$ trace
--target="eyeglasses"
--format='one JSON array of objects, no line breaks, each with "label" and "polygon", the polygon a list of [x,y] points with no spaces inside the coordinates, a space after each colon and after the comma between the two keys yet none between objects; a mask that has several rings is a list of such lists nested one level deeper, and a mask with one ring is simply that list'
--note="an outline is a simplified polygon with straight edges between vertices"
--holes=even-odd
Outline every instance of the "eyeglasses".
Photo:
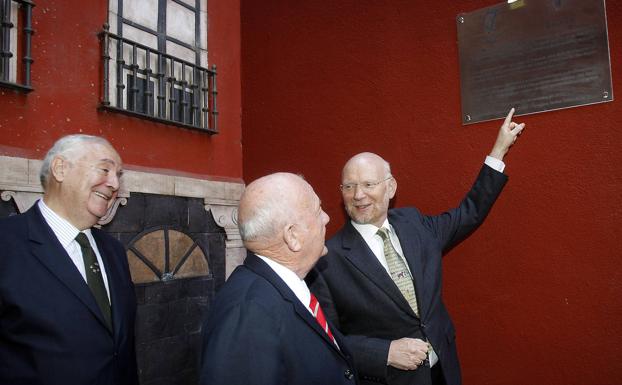
[{"label": "eyeglasses", "polygon": [[358,185],[363,191],[368,192],[372,191],[373,189],[381,183],[390,179],[393,178],[390,174],[388,177],[382,180],[374,182],[369,181],[365,182],[357,183],[352,183],[340,184],[340,188],[343,193],[349,193],[354,192]]}]

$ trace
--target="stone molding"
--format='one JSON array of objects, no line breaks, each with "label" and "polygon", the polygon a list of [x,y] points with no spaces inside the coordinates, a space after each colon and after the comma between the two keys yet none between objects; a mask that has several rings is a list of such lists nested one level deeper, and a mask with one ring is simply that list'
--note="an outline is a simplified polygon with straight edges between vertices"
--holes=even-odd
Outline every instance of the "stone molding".
[{"label": "stone molding", "polygon": [[[235,266],[243,261],[244,250],[237,225],[237,208],[240,198],[245,187],[243,183],[205,180],[183,176],[178,176],[131,170],[125,170],[118,196],[108,213],[99,220],[99,226],[104,225],[112,221],[119,207],[126,204],[131,197],[132,192],[196,198],[204,198],[205,209],[211,213],[216,223],[225,230],[227,237],[226,242],[227,256],[231,255],[235,261],[227,261],[227,278]],[[5,201],[14,200],[19,212],[24,212],[34,204],[44,193],[39,181],[39,172],[42,160],[3,156],[0,156],[0,183],[1,199]]]},{"label": "stone molding", "polygon": [[237,201],[206,198],[204,201],[206,210],[212,213],[214,219],[218,226],[224,228],[227,235],[226,246],[226,279],[230,275],[237,266],[243,263],[246,253],[240,234],[238,227],[238,209],[239,197]]}]

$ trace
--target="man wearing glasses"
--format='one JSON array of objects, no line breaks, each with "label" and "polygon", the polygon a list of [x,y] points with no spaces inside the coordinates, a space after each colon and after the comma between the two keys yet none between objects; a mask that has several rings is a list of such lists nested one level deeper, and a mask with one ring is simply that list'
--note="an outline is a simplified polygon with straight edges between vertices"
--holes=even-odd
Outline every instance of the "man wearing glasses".
[{"label": "man wearing glasses", "polygon": [[513,108],[501,126],[497,139],[474,184],[458,207],[436,216],[423,215],[414,207],[393,209],[389,210],[389,203],[396,193],[397,182],[391,174],[389,163],[374,153],[361,153],[351,158],[343,167],[341,190],[345,208],[351,220],[327,243],[329,251],[307,278],[311,288],[318,298],[327,316],[345,335],[351,349],[361,384],[375,384],[379,383],[412,385],[429,384],[459,385],[462,381],[455,342],[454,327],[441,297],[441,258],[443,253],[465,238],[481,224],[507,181],[503,172],[505,165],[502,160],[525,126],[512,121]]}]

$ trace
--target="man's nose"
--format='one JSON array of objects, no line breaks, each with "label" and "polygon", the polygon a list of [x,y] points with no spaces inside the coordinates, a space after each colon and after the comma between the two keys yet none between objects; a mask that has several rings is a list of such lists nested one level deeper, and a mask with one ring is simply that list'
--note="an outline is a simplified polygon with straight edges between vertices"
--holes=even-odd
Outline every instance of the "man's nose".
[{"label": "man's nose", "polygon": [[365,197],[365,193],[363,188],[360,184],[356,184],[355,186],[354,195],[354,199],[360,200],[361,199]]},{"label": "man's nose", "polygon": [[113,191],[117,191],[119,189],[120,185],[120,176],[116,173],[115,172],[111,172],[108,177],[107,184],[107,185],[111,187]]}]

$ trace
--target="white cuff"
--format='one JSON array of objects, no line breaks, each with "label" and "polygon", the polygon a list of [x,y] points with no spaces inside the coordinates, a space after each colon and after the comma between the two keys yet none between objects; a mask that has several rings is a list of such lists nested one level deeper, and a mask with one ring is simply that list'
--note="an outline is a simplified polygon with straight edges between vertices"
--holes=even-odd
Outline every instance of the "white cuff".
[{"label": "white cuff", "polygon": [[505,168],[505,163],[502,161],[496,158],[489,156],[487,156],[484,163],[495,170],[499,172],[504,173],[503,172]]}]

